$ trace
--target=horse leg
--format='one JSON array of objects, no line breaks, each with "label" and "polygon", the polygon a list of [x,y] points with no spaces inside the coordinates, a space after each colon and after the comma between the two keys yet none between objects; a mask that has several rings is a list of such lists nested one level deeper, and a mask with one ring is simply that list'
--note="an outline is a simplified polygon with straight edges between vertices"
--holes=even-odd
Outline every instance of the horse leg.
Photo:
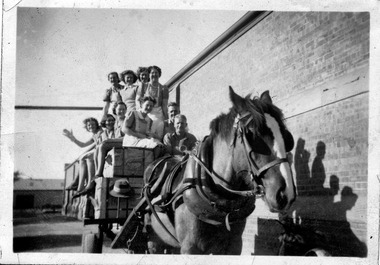
[{"label": "horse leg", "polygon": [[242,241],[242,235],[244,231],[246,222],[244,221],[234,224],[231,228],[232,228],[231,232],[231,237],[229,240],[228,248],[226,250],[226,254],[229,255],[241,255],[243,242]]},{"label": "horse leg", "polygon": [[175,213],[176,227],[176,234],[181,246],[180,253],[183,254],[203,254],[203,251],[198,247],[196,238],[199,233],[198,220],[187,208],[188,207],[183,204],[177,208]]}]

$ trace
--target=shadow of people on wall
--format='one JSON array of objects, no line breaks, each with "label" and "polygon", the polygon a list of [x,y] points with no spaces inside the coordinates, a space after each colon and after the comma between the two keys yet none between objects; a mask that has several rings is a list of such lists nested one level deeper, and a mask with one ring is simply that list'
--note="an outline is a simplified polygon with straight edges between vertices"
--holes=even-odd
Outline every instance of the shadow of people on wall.
[{"label": "shadow of people on wall", "polygon": [[313,161],[312,166],[311,172],[310,185],[311,189],[308,194],[310,195],[319,196],[325,196],[330,194],[330,190],[325,188],[324,187],[323,185],[326,179],[325,167],[324,166],[322,161],[325,157],[326,151],[326,146],[324,142],[320,141],[318,141],[316,148],[316,156]]},{"label": "shadow of people on wall", "polygon": [[[312,163],[311,170],[309,170],[309,164],[310,152],[305,149],[305,140],[299,138],[296,146],[294,158],[294,167],[298,196],[290,211],[284,216],[279,216],[282,223],[292,231],[292,235],[287,238],[296,238],[295,235],[302,239],[298,246],[292,241],[293,247],[300,252],[296,253],[289,249],[288,253],[295,255],[302,255],[302,251],[311,246],[323,248],[328,251],[334,256],[340,256],[363,257],[367,256],[367,248],[365,243],[361,242],[351,229],[350,223],[347,219],[347,212],[353,208],[358,198],[353,192],[351,187],[345,186],[340,193],[340,201],[337,197],[340,190],[340,182],[338,176],[334,174],[329,177],[327,176],[325,167],[323,162],[326,156],[326,144],[322,141],[318,141],[316,147],[316,155]],[[325,187],[326,180],[330,187]],[[304,231],[308,231],[305,235]]]},{"label": "shadow of people on wall", "polygon": [[339,226],[336,227],[332,237],[332,242],[335,247],[333,255],[334,254],[338,256],[344,256],[367,257],[367,248],[366,244],[359,240],[352,230],[350,224],[347,219],[347,212],[353,208],[357,201],[358,195],[354,193],[351,187],[345,186],[341,192],[341,200],[335,203],[334,204],[332,209],[334,214],[334,219],[339,221]]},{"label": "shadow of people on wall", "polygon": [[310,155],[309,151],[305,150],[305,140],[301,138],[300,137],[297,141],[294,157],[294,164],[296,179],[296,183],[298,195],[304,195],[307,193],[307,189],[310,178],[310,173],[309,164]]}]

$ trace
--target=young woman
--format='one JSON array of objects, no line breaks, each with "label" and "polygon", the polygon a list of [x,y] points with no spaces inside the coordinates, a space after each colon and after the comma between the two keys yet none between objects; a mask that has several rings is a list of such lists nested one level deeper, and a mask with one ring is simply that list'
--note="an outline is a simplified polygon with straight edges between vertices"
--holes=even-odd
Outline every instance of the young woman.
[{"label": "young woman", "polygon": [[142,105],[140,110],[129,112],[129,114],[125,120],[122,129],[125,135],[123,141],[123,146],[128,147],[142,147],[146,148],[153,149],[159,145],[163,145],[160,141],[160,136],[153,132],[152,131],[152,127],[153,121],[148,115],[153,109],[156,102],[154,98],[147,96],[142,99]]},{"label": "young woman", "polygon": [[[114,139],[115,137],[115,132],[114,130],[115,126],[115,122],[116,120],[114,116],[110,114],[106,114],[106,120],[102,122],[102,127],[103,125],[104,129],[102,132],[98,133],[96,141],[96,147],[94,153],[95,164],[95,168],[97,168],[96,158],[98,157],[99,150],[99,146],[105,141],[109,139]],[[88,193],[93,190],[94,187],[95,189],[95,185],[94,178],[95,174],[88,175],[88,179],[86,188],[80,191],[79,191],[73,195],[73,198],[75,198]]]},{"label": "young woman", "polygon": [[105,119],[107,114],[111,114],[114,107],[117,102],[122,101],[121,97],[120,92],[123,88],[123,86],[119,84],[120,80],[117,72],[112,72],[108,74],[108,79],[112,86],[105,91],[105,96],[104,94],[103,100],[105,104],[103,108],[103,116],[102,120],[104,120]]},{"label": "young woman", "polygon": [[149,81],[149,75],[148,68],[146,67],[139,67],[137,70],[137,75],[138,79],[140,82],[141,83],[148,83]]},{"label": "young woman", "polygon": [[125,84],[124,88],[119,92],[121,97],[121,100],[126,104],[128,112],[136,109],[136,95],[138,87],[139,86],[134,84],[137,80],[137,75],[131,70],[126,70],[121,73],[120,76],[122,80]]},{"label": "young woman", "polygon": [[149,115],[153,122],[152,128],[152,132],[154,132],[158,135],[160,140],[163,138],[164,132],[164,120],[168,118],[167,109],[168,99],[169,95],[167,87],[160,84],[159,79],[162,73],[160,68],[156,66],[151,66],[148,68],[150,83],[143,83],[139,86],[136,97],[136,101],[140,101],[140,99],[147,96],[152,97],[155,101],[153,108]]},{"label": "young woman", "polygon": [[75,137],[72,132],[66,129],[63,130],[63,135],[69,138],[73,142],[80,147],[90,147],[88,151],[87,151],[79,157],[79,165],[80,163],[79,173],[74,180],[66,189],[69,190],[76,190],[81,191],[84,187],[84,181],[95,172],[94,157],[94,149],[97,140],[97,136],[102,130],[98,122],[95,118],[88,118],[83,121],[85,129],[89,132],[92,133],[92,137],[86,142],[82,142]]},{"label": "young woman", "polygon": [[119,102],[116,107],[115,112],[117,116],[117,120],[115,126],[115,138],[113,139],[108,139],[102,142],[97,148],[97,152],[95,157],[96,161],[96,169],[95,178],[103,176],[103,172],[105,163],[105,158],[107,154],[112,148],[117,147],[121,147],[122,145],[124,133],[122,131],[122,127],[125,119],[125,115],[127,110],[124,103],[123,102]]}]

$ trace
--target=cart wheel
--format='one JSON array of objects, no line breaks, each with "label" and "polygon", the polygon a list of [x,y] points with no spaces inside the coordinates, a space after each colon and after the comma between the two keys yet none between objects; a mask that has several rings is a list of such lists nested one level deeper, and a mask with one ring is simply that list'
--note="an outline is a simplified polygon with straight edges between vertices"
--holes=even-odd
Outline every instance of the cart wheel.
[{"label": "cart wheel", "polygon": [[305,256],[331,256],[331,254],[325,250],[320,248],[314,248],[312,249],[307,252],[306,252]]},{"label": "cart wheel", "polygon": [[102,240],[100,240],[96,234],[84,234],[82,238],[82,253],[102,253]]}]

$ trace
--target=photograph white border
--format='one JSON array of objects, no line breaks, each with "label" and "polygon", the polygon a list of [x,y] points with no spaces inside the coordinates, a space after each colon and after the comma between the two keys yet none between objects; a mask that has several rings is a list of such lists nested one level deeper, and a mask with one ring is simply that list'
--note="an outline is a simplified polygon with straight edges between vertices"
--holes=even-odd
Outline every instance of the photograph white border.
[{"label": "photograph white border", "polygon": [[13,150],[14,142],[13,137],[14,131],[15,95],[17,7],[44,7],[109,8],[166,9],[179,9],[240,10],[307,11],[339,11],[370,12],[370,94],[368,166],[368,222],[367,233],[368,257],[364,259],[354,258],[307,258],[307,263],[330,264],[379,264],[379,193],[380,171],[380,73],[379,60],[380,12],[379,7],[380,1],[316,1],[282,1],[280,5],[276,0],[254,2],[250,0],[210,1],[201,0],[165,1],[144,0],[134,1],[112,1],[108,0],[88,1],[23,1],[17,0],[13,1],[3,1],[2,11],[2,61],[1,65],[2,77],[1,110],[1,168],[0,187],[1,191],[0,220],[0,263],[39,264],[65,264],[69,263],[84,264],[203,264],[207,263],[214,264],[305,264],[305,258],[264,256],[187,256],[157,255],[153,257],[148,255],[135,255],[103,254],[91,255],[87,254],[47,253],[13,253],[12,248],[13,237],[12,210],[13,186],[14,154]]}]

